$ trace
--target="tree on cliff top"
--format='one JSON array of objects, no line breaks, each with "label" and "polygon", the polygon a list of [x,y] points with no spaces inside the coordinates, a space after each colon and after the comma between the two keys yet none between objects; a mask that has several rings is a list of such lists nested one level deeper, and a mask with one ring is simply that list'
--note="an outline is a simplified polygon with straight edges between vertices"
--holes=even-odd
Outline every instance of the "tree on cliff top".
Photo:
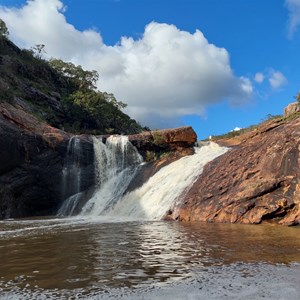
[{"label": "tree on cliff top", "polygon": [[7,37],[9,34],[9,32],[5,22],[1,19],[0,20],[0,36],[5,37]]},{"label": "tree on cliff top", "polygon": [[35,46],[30,49],[35,57],[41,60],[42,60],[43,57],[46,53],[45,49],[45,45],[43,44],[36,44]]},{"label": "tree on cliff top", "polygon": [[117,101],[113,94],[98,91],[96,85],[99,78],[98,72],[94,70],[91,71],[85,70],[79,65],[77,66],[70,62],[65,62],[59,59],[51,59],[48,64],[68,80],[69,84],[68,91],[68,95],[63,98],[63,103],[66,113],[69,117],[70,120],[73,119],[72,129],[78,129],[75,127],[89,127],[92,119],[102,134],[111,133],[121,133],[128,134],[134,132],[140,132],[142,129],[140,125],[125,114],[121,110],[125,108],[127,105],[121,101]]},{"label": "tree on cliff top", "polygon": [[77,66],[70,62],[65,62],[60,59],[51,59],[49,62],[50,66],[60,73],[62,75],[70,79],[76,86],[78,88],[81,90],[95,90],[96,88],[96,84],[99,78],[99,76],[98,72],[94,70],[90,71],[84,70],[83,69],[80,65]]}]

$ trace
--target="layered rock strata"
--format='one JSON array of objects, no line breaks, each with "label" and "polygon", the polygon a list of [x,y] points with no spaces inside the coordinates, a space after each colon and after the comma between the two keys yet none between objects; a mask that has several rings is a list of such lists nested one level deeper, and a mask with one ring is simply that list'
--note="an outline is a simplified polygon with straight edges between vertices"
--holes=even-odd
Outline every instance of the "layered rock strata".
[{"label": "layered rock strata", "polygon": [[300,223],[300,161],[299,157],[300,145],[300,118],[295,115],[296,119],[286,123],[285,120],[271,121],[244,135],[231,139],[220,141],[221,144],[233,146],[227,153],[206,165],[203,172],[191,188],[180,206],[173,209],[166,218],[184,221],[194,221],[240,223],[260,223],[264,221],[270,221],[286,225],[295,225]]}]

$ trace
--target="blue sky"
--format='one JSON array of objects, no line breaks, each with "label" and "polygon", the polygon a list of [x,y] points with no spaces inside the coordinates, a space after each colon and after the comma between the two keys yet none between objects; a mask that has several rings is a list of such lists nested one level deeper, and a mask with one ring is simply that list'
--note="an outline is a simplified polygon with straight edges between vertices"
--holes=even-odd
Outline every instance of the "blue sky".
[{"label": "blue sky", "polygon": [[48,57],[58,57],[80,64],[86,68],[98,70],[100,74],[99,89],[114,93],[118,99],[128,103],[127,113],[137,119],[141,124],[156,128],[192,125],[200,138],[227,132],[237,127],[245,127],[259,122],[269,114],[282,114],[285,106],[292,101],[300,88],[299,79],[300,62],[299,58],[300,34],[298,27],[300,20],[300,0],[128,0],[0,0],[0,16],[8,25],[11,39],[21,47],[30,47],[39,43],[45,44]]}]

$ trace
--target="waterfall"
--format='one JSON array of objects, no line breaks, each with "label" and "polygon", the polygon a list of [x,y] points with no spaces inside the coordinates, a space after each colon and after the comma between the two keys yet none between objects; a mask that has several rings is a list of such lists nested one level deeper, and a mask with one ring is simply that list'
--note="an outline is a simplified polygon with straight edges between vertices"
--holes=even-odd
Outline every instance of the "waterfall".
[{"label": "waterfall", "polygon": [[94,137],[95,174],[97,185],[97,189],[94,195],[86,204],[82,209],[81,215],[89,215],[96,216],[103,215],[115,205],[121,198],[129,185],[142,161],[142,158],[134,146],[128,141],[128,137],[124,136],[110,136],[104,145],[102,140]]},{"label": "waterfall", "polygon": [[226,152],[228,148],[221,147],[215,143],[209,142],[200,147],[196,147],[194,155],[184,157],[164,167],[154,175],[141,187],[125,195],[125,196],[106,212],[106,216],[123,220],[129,219],[138,220],[160,220],[174,204],[180,202],[184,195],[202,172],[205,164]]},{"label": "waterfall", "polygon": [[81,184],[81,161],[80,163],[81,155],[81,143],[79,137],[74,136],[70,138],[68,143],[66,156],[62,173],[62,198],[64,199],[69,196],[76,194],[80,192]]},{"label": "waterfall", "polygon": [[77,211],[78,206],[80,203],[81,198],[83,194],[79,192],[71,196],[65,200],[59,209],[57,215],[60,216],[73,216]]},{"label": "waterfall", "polygon": [[110,136],[104,144],[101,138],[93,137],[94,157],[94,170],[95,174],[96,190],[91,198],[83,205],[80,201],[82,194],[80,190],[80,164],[78,161],[80,157],[80,145],[77,138],[75,137],[69,141],[66,168],[64,178],[65,185],[73,176],[73,193],[63,204],[59,211],[59,215],[73,215],[79,212],[79,216],[99,216],[119,220],[159,220],[175,205],[180,203],[189,189],[202,172],[205,164],[226,152],[227,148],[220,146],[213,142],[199,143],[195,149],[194,155],[184,157],[162,168],[156,173],[145,183],[139,188],[131,192],[126,193],[128,187],[142,164],[142,159],[134,146],[128,141],[128,137],[124,136]]},{"label": "waterfall", "polygon": [[74,211],[76,203],[79,201],[81,188],[81,151],[82,153],[80,137],[74,136],[70,138],[68,143],[66,155],[62,172],[62,198],[64,201],[57,214],[63,216],[72,215]]}]

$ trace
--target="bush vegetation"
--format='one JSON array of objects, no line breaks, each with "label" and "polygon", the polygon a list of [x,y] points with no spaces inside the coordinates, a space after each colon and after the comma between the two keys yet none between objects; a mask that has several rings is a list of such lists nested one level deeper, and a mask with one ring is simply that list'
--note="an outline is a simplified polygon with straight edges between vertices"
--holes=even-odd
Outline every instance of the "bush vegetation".
[{"label": "bush vegetation", "polygon": [[231,138],[236,137],[241,135],[252,131],[256,129],[263,124],[270,121],[274,120],[283,121],[284,119],[285,118],[281,115],[274,115],[268,114],[264,120],[263,119],[261,123],[255,125],[251,125],[245,128],[243,128],[239,130],[230,131],[230,132],[220,135],[213,136],[212,135],[211,140],[217,141],[216,140]]},{"label": "bush vegetation", "polygon": [[30,112],[52,125],[74,133],[84,133],[105,134],[119,133],[128,134],[141,132],[143,128],[134,120],[121,111],[127,106],[124,102],[119,101],[111,94],[97,90],[96,84],[99,79],[99,75],[97,71],[84,70],[81,66],[77,66],[70,62],[65,62],[59,59],[44,60],[45,49],[45,45],[41,44],[36,45],[28,50],[21,50],[8,39],[8,30],[3,20],[0,19],[0,100],[12,103],[17,99],[21,100],[27,103],[32,110]]}]

